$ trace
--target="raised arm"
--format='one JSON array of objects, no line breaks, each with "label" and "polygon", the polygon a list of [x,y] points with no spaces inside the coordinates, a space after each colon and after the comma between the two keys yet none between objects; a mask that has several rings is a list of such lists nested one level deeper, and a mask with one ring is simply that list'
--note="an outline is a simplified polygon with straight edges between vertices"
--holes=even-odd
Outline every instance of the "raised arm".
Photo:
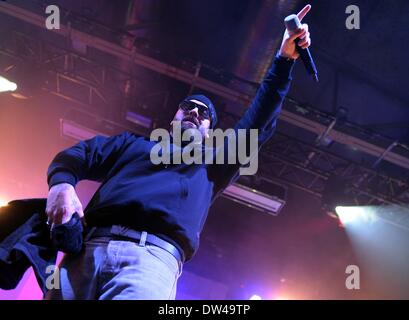
[{"label": "raised arm", "polygon": [[[291,74],[295,61],[299,56],[296,47],[295,40],[300,38],[299,45],[303,48],[308,48],[311,42],[307,24],[303,24],[302,27],[298,32],[291,34],[286,30],[284,34],[280,49],[274,58],[266,75],[261,83],[253,100],[248,109],[235,126],[236,138],[239,129],[246,129],[244,130],[254,129],[258,129],[258,152],[263,144],[273,135],[276,127],[276,122],[280,113],[283,101],[289,89],[292,78]],[[213,165],[210,169],[209,174],[211,179],[215,182],[214,197],[217,197],[228,185],[236,180],[239,176],[239,168],[245,164],[237,162],[233,166],[232,164],[226,165],[227,161],[228,145],[229,144],[225,143],[224,150],[225,161],[222,169],[219,165]],[[304,18],[311,8],[308,4],[298,14],[300,21]],[[254,154],[251,154],[249,158],[253,158]]]},{"label": "raised arm", "polygon": [[[307,23],[303,24],[301,29],[297,32],[292,34],[285,30],[281,46],[259,88],[256,95],[247,111],[237,124],[237,128],[246,129],[257,129],[261,130],[261,144],[265,142],[266,136],[271,136],[274,130],[278,116],[280,112],[283,101],[289,89],[291,78],[291,72],[295,61],[300,56],[296,49],[295,39],[301,38],[299,45],[304,49],[310,47],[311,41]],[[300,21],[304,18],[311,8],[308,4],[297,14]],[[267,133],[263,131],[272,131]]]}]

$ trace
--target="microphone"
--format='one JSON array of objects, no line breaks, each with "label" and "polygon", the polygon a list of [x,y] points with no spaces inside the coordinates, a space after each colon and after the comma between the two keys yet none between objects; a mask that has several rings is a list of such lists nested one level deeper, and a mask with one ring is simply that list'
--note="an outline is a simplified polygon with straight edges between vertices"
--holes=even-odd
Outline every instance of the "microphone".
[{"label": "microphone", "polygon": [[[316,82],[320,81],[318,79],[318,72],[310,52],[309,48],[303,49],[297,45],[300,39],[299,38],[295,40],[296,44],[296,49],[300,55],[301,60],[303,61],[304,65],[306,68],[308,73],[313,76],[313,78]],[[291,34],[291,32],[295,32],[302,27],[301,23],[297,15],[293,14],[288,16],[284,19],[284,23],[287,29]]]}]

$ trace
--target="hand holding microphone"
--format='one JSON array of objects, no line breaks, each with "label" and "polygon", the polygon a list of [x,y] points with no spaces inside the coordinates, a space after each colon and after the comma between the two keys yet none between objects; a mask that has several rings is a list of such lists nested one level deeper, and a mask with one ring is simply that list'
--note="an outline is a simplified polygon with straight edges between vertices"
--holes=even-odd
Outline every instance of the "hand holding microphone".
[{"label": "hand holding microphone", "polygon": [[286,17],[284,21],[286,28],[281,46],[279,53],[282,57],[293,59],[301,58],[309,74],[311,74],[318,83],[318,73],[310,52],[308,48],[311,44],[310,34],[308,30],[308,24],[301,24],[302,20],[311,9],[311,5],[307,5],[296,15],[294,14]]}]

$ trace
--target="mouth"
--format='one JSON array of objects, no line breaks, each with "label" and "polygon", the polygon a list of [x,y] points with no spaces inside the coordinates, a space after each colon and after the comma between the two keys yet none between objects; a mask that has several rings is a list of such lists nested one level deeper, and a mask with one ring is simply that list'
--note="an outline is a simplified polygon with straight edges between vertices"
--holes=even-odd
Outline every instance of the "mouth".
[{"label": "mouth", "polygon": [[196,129],[199,125],[196,119],[189,117],[190,118],[185,118],[184,117],[183,122],[188,124],[192,126],[192,127],[196,127]]}]

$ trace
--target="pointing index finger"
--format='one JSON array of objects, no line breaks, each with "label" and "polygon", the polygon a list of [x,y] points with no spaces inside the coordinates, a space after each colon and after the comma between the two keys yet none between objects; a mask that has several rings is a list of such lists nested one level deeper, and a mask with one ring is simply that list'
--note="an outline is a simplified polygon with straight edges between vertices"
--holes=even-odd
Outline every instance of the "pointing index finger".
[{"label": "pointing index finger", "polygon": [[311,4],[310,6],[309,4],[305,6],[297,15],[300,21],[302,21],[302,20],[310,10],[311,8]]}]

